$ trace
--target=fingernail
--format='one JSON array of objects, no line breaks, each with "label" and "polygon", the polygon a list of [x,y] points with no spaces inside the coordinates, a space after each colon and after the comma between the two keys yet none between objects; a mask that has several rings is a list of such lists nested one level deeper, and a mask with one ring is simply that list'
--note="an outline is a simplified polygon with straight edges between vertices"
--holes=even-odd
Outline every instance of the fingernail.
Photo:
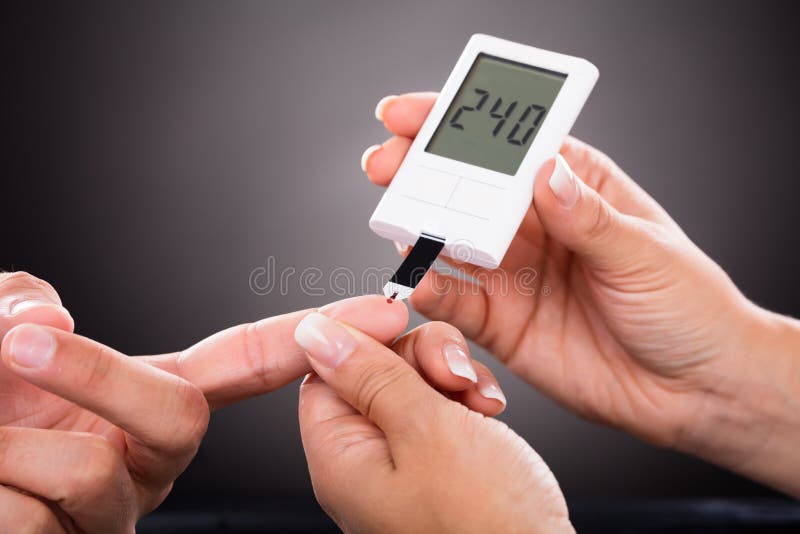
[{"label": "fingernail", "polygon": [[407,246],[397,241],[393,241],[393,242],[398,254],[402,256],[404,255],[407,248]]},{"label": "fingernail", "polygon": [[26,325],[17,328],[13,331],[9,349],[12,360],[18,366],[30,368],[37,368],[41,367],[52,357],[56,345],[55,340],[51,334],[46,330],[40,327],[33,325]]},{"label": "fingernail", "polygon": [[454,375],[468,379],[473,383],[477,382],[477,376],[474,368],[471,363],[469,358],[465,351],[458,345],[454,343],[448,343],[443,349],[443,353],[447,364],[450,370]]},{"label": "fingernail", "polygon": [[479,393],[484,397],[488,399],[499,400],[505,407],[507,404],[507,399],[497,384],[487,377],[481,376],[478,381],[477,388]]},{"label": "fingernail", "polygon": [[335,321],[317,312],[308,315],[300,321],[295,331],[295,340],[312,358],[324,366],[333,369],[353,353],[357,346],[357,341],[347,330]]},{"label": "fingernail", "polygon": [[48,305],[51,306],[54,304],[50,302],[38,300],[22,300],[12,304],[9,310],[9,315],[14,315],[25,311],[31,309]]},{"label": "fingernail", "polygon": [[381,145],[372,145],[365,150],[361,157],[360,165],[363,172],[367,173],[366,167],[369,159],[373,153],[381,148]]},{"label": "fingernail", "polygon": [[549,185],[557,200],[561,206],[568,209],[574,206],[578,199],[579,193],[578,185],[575,176],[562,156],[558,154],[555,159],[555,166],[552,174],[549,180]]},{"label": "fingernail", "polygon": [[319,383],[324,383],[321,379],[316,373],[312,371],[312,372],[308,373],[304,379],[302,383],[302,385],[312,384]]},{"label": "fingernail", "polygon": [[378,103],[375,109],[375,116],[377,120],[382,121],[386,107],[392,102],[399,97],[396,95],[390,95],[382,98]]}]

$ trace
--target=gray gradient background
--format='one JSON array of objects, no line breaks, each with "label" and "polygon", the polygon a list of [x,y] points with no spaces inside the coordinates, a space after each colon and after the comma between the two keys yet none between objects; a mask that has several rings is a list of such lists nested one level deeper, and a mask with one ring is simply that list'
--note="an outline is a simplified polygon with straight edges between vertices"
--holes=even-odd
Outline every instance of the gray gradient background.
[{"label": "gray gradient background", "polygon": [[[440,88],[470,34],[483,32],[590,59],[600,68],[600,81],[572,132],[609,152],[759,304],[800,316],[797,161],[798,85],[797,14],[788,2],[737,2],[318,2],[185,2],[157,3],[3,4],[3,48],[7,56],[3,85],[4,170],[0,192],[0,268],[28,270],[54,283],[77,321],[77,330],[132,355],[180,349],[226,326],[327,302],[328,298],[305,296],[294,287],[289,295],[257,296],[248,289],[248,273],[275,255],[279,267],[394,267],[399,262],[392,245],[371,234],[366,223],[381,193],[359,171],[359,156],[366,147],[388,136],[372,116],[375,103],[385,94]],[[568,497],[622,496],[765,495],[768,491],[696,460],[648,446],[624,434],[585,422],[559,408],[475,349],[474,355],[493,366],[510,400],[504,419],[533,445],[552,467]],[[308,494],[310,488],[297,428],[296,386],[217,412],[196,461],[177,483],[172,503],[205,495]]]}]

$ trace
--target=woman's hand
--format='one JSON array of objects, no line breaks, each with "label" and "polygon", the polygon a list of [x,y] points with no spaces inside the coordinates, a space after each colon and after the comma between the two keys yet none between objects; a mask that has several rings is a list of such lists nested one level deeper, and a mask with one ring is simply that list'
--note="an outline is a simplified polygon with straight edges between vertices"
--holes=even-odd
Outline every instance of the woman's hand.
[{"label": "woman's hand", "polygon": [[[445,370],[441,367],[443,348],[453,343],[466,352],[466,343],[454,328],[438,323],[423,326],[424,336],[415,330],[388,348],[356,329],[323,313],[306,315],[294,333],[298,343],[305,349],[314,370],[301,385],[299,408],[301,433],[314,489],[320,504],[345,532],[487,532],[572,531],[563,495],[549,468],[530,446],[503,423],[487,417],[449,399],[430,387],[415,369],[441,389],[441,382],[430,377]],[[390,314],[390,305],[377,313]]]},{"label": "woman's hand", "polygon": [[[306,356],[293,340],[294,328],[311,309],[225,330],[180,353],[131,358],[72,332],[73,320],[50,285],[25,273],[0,273],[0,338],[2,342],[0,373],[0,514],[6,527],[33,531],[132,532],[137,519],[161,503],[174,481],[192,458],[205,431],[210,408],[276,389],[310,371]],[[420,368],[458,400],[486,414],[496,415],[505,405],[495,378],[457,346],[447,343],[448,350],[420,364]],[[408,317],[405,305],[388,307],[381,296],[345,300],[329,306],[326,310],[388,344],[406,329]],[[404,342],[423,344],[447,339],[420,328]]]},{"label": "woman's hand", "polygon": [[[535,181],[532,205],[497,272],[512,282],[519,270],[534,268],[538,274],[532,291],[500,294],[478,284],[469,285],[441,273],[430,273],[413,294],[411,304],[429,318],[450,322],[490,351],[531,384],[582,415],[628,430],[652,442],[690,452],[795,494],[800,494],[800,329],[800,323],[759,310],[741,294],[722,269],[692,243],[665,211],[604,154],[570,137],[562,147],[560,157],[544,164]],[[388,185],[437,96],[431,92],[382,99],[375,114],[395,136],[365,153],[361,164],[374,184]],[[480,281],[486,271],[468,264],[453,264]]]}]

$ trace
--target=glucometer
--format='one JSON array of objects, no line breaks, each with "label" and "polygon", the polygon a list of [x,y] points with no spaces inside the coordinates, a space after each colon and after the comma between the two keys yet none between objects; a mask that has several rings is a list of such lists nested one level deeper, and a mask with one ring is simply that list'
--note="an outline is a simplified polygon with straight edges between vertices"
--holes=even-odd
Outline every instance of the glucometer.
[{"label": "glucometer", "polygon": [[534,175],[545,160],[554,156],[571,128],[598,78],[598,69],[586,60],[485,35],[474,35],[469,41],[387,190],[370,219],[370,228],[380,236],[414,247],[384,289],[384,294],[391,299],[408,297],[439,254],[488,268],[496,268],[502,260],[532,200]]}]

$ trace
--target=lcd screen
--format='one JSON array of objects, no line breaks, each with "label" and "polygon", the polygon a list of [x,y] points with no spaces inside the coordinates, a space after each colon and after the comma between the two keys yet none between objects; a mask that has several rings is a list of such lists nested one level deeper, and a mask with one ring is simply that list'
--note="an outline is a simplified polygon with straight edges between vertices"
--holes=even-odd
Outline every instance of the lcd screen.
[{"label": "lcd screen", "polygon": [[510,175],[515,174],[542,125],[566,78],[564,74],[480,53],[477,57],[425,150],[430,153]]}]

